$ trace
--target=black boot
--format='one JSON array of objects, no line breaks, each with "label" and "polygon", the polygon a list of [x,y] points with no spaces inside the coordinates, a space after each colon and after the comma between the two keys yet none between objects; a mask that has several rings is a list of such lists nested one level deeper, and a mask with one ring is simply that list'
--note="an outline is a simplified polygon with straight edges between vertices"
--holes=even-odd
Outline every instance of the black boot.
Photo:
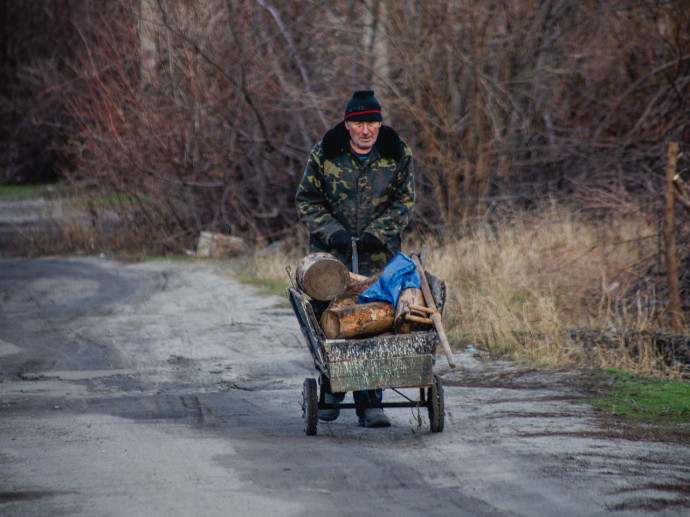
[{"label": "black boot", "polygon": [[391,424],[390,420],[384,412],[382,407],[375,407],[382,402],[382,390],[370,390],[365,392],[358,392],[352,393],[356,403],[363,405],[357,409],[357,414],[359,418],[359,426],[364,427],[374,428],[377,427],[389,427]]}]

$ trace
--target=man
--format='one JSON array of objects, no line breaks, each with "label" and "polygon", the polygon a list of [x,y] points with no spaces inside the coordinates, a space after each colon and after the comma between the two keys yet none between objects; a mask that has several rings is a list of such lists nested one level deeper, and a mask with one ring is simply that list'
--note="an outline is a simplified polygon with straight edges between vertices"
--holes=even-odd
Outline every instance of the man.
[{"label": "man", "polygon": [[[309,252],[329,252],[350,267],[352,258],[352,238],[357,239],[359,274],[371,275],[382,270],[400,248],[402,232],[409,222],[415,199],[412,153],[394,130],[383,124],[381,107],[372,90],[359,90],[354,93],[345,110],[344,120],[328,131],[310,153],[304,174],[296,194],[296,206],[300,220],[310,232]],[[390,425],[390,421],[381,408],[372,407],[367,409],[357,408],[360,425],[367,427],[385,427]],[[369,401],[368,392],[353,392],[354,404],[381,402],[382,392],[378,389],[375,401]],[[319,418],[326,421],[335,420],[339,415],[339,409],[319,410]],[[345,393],[334,394],[326,391],[326,402],[337,405],[344,399]]]}]

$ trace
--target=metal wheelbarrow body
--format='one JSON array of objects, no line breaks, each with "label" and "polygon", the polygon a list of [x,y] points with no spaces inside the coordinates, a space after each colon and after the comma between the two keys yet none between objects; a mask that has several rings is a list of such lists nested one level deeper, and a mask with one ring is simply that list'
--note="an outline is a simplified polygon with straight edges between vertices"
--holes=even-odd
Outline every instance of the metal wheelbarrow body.
[{"label": "metal wheelbarrow body", "polygon": [[[444,424],[444,400],[441,380],[433,371],[439,337],[435,329],[401,334],[380,335],[355,339],[327,339],[318,324],[318,304],[296,288],[289,287],[287,293],[316,368],[320,375],[321,387],[320,395],[316,378],[308,378],[304,381],[302,406],[306,435],[316,435],[319,409],[329,409],[334,407],[324,401],[328,386],[333,393],[382,389],[419,388],[419,399],[412,399],[399,392],[406,401],[372,403],[366,406],[344,403],[337,405],[341,409],[368,407],[396,408],[401,407],[427,407],[431,432],[442,432]],[[429,272],[425,273],[439,312],[443,310],[446,292],[445,283]]]}]

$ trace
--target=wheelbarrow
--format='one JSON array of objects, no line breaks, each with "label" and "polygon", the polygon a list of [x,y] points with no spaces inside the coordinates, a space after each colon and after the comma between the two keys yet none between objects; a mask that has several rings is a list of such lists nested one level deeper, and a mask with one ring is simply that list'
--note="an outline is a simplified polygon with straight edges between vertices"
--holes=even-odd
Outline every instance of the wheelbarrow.
[{"label": "wheelbarrow", "polygon": [[[391,408],[427,408],[431,432],[442,432],[444,427],[444,396],[441,378],[434,373],[436,351],[440,338],[436,327],[400,334],[382,335],[345,339],[330,339],[325,336],[319,324],[320,303],[311,299],[297,287],[287,288],[287,294],[314,362],[315,369],[319,372],[320,388],[316,378],[305,378],[301,401],[305,433],[316,436],[318,423],[318,410],[323,409],[365,409],[370,407]],[[367,398],[372,402],[361,404],[341,403],[336,406],[325,402],[325,395],[329,390],[333,393],[342,393],[350,391],[373,391],[380,389],[392,389],[405,400],[380,403],[374,395]],[[424,274],[437,311],[442,314],[446,295],[445,282],[426,270]],[[405,388],[418,388],[418,396],[409,396],[399,390]]]}]

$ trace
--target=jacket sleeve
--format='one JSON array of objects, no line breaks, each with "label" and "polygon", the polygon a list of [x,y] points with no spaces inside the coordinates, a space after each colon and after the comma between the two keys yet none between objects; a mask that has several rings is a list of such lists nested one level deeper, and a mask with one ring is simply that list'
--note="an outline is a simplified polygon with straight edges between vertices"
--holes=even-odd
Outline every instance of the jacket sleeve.
[{"label": "jacket sleeve", "polygon": [[399,239],[402,232],[409,223],[415,203],[415,186],[414,181],[413,158],[411,151],[405,145],[405,151],[400,163],[392,180],[391,191],[389,201],[382,213],[364,230],[372,234],[385,244],[394,242]]},{"label": "jacket sleeve", "polygon": [[309,232],[324,243],[328,243],[329,237],[335,232],[344,228],[340,222],[336,220],[331,211],[331,204],[325,193],[323,171],[324,158],[321,149],[321,144],[317,144],[310,154],[304,173],[297,190],[295,199],[297,212],[301,223],[306,227]]}]

